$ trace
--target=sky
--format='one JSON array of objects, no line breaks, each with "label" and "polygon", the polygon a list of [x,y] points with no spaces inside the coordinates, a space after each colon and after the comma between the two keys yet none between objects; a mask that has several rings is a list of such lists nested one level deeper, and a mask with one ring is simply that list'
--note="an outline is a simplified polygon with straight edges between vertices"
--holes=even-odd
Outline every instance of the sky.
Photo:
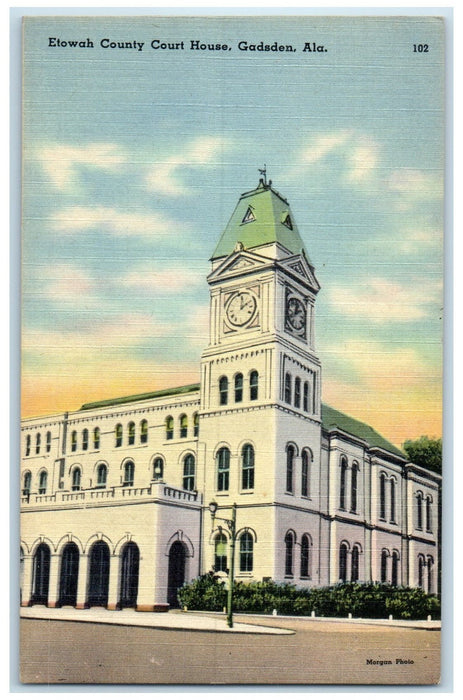
[{"label": "sky", "polygon": [[[213,250],[242,192],[255,188],[264,163],[275,189],[287,198],[321,286],[316,305],[316,347],[322,362],[322,401],[368,423],[397,445],[410,438],[441,435],[442,366],[443,106],[443,44],[440,21],[429,18],[304,17],[182,18],[157,17],[117,18],[34,18],[25,25],[23,115],[22,318],[22,415],[26,417],[77,409],[86,402],[199,382],[199,358],[208,341],[209,294],[206,279]],[[241,51],[238,43],[291,46],[295,51]],[[190,41],[230,47],[225,50],[190,49]],[[151,41],[180,46],[184,49],[152,49]],[[315,43],[323,51],[302,51]],[[82,46],[56,45],[72,41],[82,42]]]}]

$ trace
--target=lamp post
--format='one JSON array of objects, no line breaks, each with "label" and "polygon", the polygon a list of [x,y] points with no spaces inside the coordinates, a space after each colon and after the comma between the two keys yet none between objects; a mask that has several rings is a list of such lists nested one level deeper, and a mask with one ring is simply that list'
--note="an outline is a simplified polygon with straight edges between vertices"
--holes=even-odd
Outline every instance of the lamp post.
[{"label": "lamp post", "polygon": [[[233,503],[231,519],[221,518],[216,518],[221,520],[226,523],[230,533],[230,555],[229,578],[229,583],[227,599],[227,624],[231,629],[233,626],[233,612],[232,608],[234,575],[234,558],[235,548],[236,526],[236,504]],[[212,528],[214,525],[214,521],[216,517],[216,512],[219,506],[214,500],[209,504],[209,508],[212,518]]]}]

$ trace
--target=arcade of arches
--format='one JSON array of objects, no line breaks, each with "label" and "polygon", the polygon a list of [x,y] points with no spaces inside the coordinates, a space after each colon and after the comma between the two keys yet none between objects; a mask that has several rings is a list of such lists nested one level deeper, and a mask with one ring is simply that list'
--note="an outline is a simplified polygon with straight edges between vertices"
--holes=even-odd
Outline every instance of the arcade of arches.
[{"label": "arcade of arches", "polygon": [[[22,546],[20,552],[21,605],[46,605],[50,607],[72,606],[77,608],[98,607],[106,607],[110,609],[137,608],[139,585],[140,549],[134,541],[128,541],[117,554],[112,553],[106,540],[98,539],[90,547],[87,553],[82,553],[76,543],[71,541],[64,545],[59,553],[53,552],[51,546],[45,542],[41,542],[30,555],[26,555]],[[177,591],[185,583],[186,565],[188,553],[185,543],[175,539],[171,544],[168,553],[168,582],[167,599],[170,607],[178,607]],[[116,587],[116,599],[110,592]]]}]

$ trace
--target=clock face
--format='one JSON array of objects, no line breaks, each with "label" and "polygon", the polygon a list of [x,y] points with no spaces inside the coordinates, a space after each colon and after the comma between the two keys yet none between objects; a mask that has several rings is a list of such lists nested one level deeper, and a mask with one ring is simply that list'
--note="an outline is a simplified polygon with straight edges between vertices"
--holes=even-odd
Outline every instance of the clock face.
[{"label": "clock face", "polygon": [[244,291],[233,295],[229,301],[226,308],[226,316],[230,324],[237,326],[243,326],[252,319],[256,310],[257,304],[255,297],[251,293]]},{"label": "clock face", "polygon": [[291,328],[298,332],[305,330],[306,318],[306,312],[305,307],[302,301],[295,297],[291,297],[287,300],[286,313],[288,322]]}]

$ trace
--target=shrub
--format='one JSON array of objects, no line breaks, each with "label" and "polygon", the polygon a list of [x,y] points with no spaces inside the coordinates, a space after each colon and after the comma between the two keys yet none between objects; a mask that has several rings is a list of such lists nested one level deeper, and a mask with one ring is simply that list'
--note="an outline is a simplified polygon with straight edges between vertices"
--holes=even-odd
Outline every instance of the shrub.
[{"label": "shrub", "polygon": [[178,592],[178,599],[182,606],[186,606],[189,609],[213,611],[222,611],[226,603],[227,594],[224,584],[217,576],[210,572],[197,578],[190,583],[183,586]]},{"label": "shrub", "polygon": [[[374,618],[378,619],[386,618],[390,615],[398,619],[425,619],[430,613],[435,620],[440,616],[440,602],[437,598],[419,589],[393,586],[385,583],[344,583],[322,588],[299,588],[289,583],[277,583],[271,580],[260,582],[234,582],[233,610],[237,612],[270,614],[275,608],[281,615],[299,615],[308,616],[315,610],[316,616],[327,617],[346,617],[351,613],[353,617]],[[196,579],[179,590],[178,597],[182,605],[191,609],[213,611],[221,611],[226,606],[227,594],[224,582],[211,572]]]}]

